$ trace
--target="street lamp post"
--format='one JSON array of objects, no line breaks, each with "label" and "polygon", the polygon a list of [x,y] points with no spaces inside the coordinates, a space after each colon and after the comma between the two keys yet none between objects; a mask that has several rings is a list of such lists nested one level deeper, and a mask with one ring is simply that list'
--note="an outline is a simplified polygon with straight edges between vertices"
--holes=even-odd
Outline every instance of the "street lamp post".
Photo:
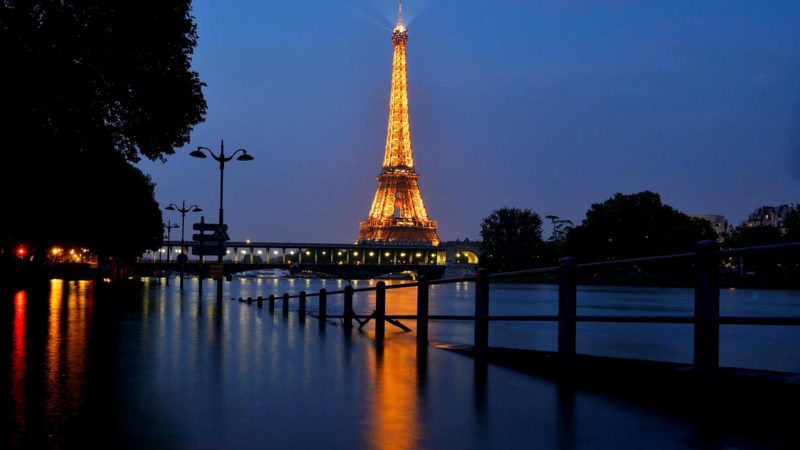
[{"label": "street lamp post", "polygon": [[166,225],[167,236],[167,258],[166,262],[168,263],[170,262],[171,252],[171,246],[170,242],[171,238],[171,230],[174,229],[179,228],[179,224],[172,224],[170,220]]},{"label": "street lamp post", "polygon": [[165,210],[180,212],[181,216],[181,254],[179,255],[180,273],[180,290],[183,290],[183,286],[184,266],[188,258],[185,252],[185,215],[189,212],[201,212],[202,210],[198,205],[192,205],[187,209],[185,205],[185,199],[182,202],[182,208],[173,203],[166,207]]},{"label": "street lamp post", "polygon": [[[170,240],[171,242],[171,230],[179,227],[179,224],[172,224],[170,220],[166,225],[166,229],[167,233],[166,237],[167,243],[167,256],[166,261],[169,265],[171,257],[171,249],[172,251]],[[170,275],[169,268],[167,268],[166,275],[166,285],[169,285],[169,277]]]},{"label": "street lamp post", "polygon": [[[219,163],[220,176],[219,215],[219,224],[218,233],[219,237],[218,244],[218,261],[221,265],[223,261],[223,231],[224,218],[223,199],[223,195],[224,167],[226,163],[234,159],[241,161],[250,161],[254,159],[245,149],[241,148],[233,152],[230,156],[226,156],[224,150],[224,141],[221,139],[220,152],[217,156],[211,149],[202,146],[198,146],[197,150],[191,152],[190,156],[198,158],[207,158],[206,153]],[[222,297],[223,283],[222,275],[219,276],[217,286],[217,300],[221,301]],[[240,156],[236,157],[237,153]]]}]

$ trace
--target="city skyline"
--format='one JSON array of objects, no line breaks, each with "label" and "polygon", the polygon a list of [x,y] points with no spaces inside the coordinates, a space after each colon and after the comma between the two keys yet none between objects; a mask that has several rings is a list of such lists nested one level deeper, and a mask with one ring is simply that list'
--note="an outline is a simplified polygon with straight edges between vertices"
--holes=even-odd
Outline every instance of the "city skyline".
[{"label": "city skyline", "polygon": [[[509,206],[532,209],[542,215],[554,214],[578,223],[589,206],[615,194],[650,190],[660,193],[665,202],[687,213],[722,214],[734,225],[760,205],[796,202],[799,183],[800,66],[797,37],[800,6],[787,1],[754,6],[745,2],[669,3],[602,2],[568,3],[413,1],[404,3],[411,40],[408,55],[409,101],[416,160],[429,213],[438,219],[442,240],[477,238],[481,219],[497,208]],[[182,200],[202,206],[207,221],[213,221],[218,203],[218,173],[213,165],[187,157],[198,145],[217,149],[222,138],[229,148],[245,147],[257,159],[246,164],[231,164],[226,173],[226,216],[232,239],[356,241],[359,221],[366,215],[382,160],[391,70],[391,32],[396,14],[396,2],[374,0],[340,4],[308,1],[267,6],[243,0],[237,10],[200,0],[193,5],[200,37],[193,64],[204,82],[209,108],[206,122],[196,127],[190,144],[162,163],[139,163],[156,184],[156,197],[163,207]]]}]

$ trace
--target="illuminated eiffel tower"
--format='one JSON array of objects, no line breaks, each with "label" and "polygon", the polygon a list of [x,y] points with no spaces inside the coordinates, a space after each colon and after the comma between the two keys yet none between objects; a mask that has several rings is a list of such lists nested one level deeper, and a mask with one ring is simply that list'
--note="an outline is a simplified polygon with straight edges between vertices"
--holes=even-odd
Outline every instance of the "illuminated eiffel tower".
[{"label": "illuminated eiffel tower", "polygon": [[402,21],[402,0],[401,0],[398,21],[392,35],[393,51],[393,63],[390,105],[386,146],[382,170],[378,178],[378,186],[367,221],[360,222],[359,231],[359,242],[408,243],[438,245],[440,241],[437,232],[437,222],[429,219],[419,190],[418,181],[419,176],[414,169],[410,135],[406,67],[406,46],[408,38],[408,32]]}]

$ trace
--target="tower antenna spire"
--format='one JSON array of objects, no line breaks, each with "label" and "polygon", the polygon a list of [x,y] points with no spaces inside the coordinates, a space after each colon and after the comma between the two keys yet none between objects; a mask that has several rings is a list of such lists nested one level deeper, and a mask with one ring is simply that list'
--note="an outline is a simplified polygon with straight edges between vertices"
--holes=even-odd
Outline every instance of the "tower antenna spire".
[{"label": "tower antenna spire", "polygon": [[398,21],[398,25],[403,25],[402,14],[402,0],[399,0],[399,12]]}]

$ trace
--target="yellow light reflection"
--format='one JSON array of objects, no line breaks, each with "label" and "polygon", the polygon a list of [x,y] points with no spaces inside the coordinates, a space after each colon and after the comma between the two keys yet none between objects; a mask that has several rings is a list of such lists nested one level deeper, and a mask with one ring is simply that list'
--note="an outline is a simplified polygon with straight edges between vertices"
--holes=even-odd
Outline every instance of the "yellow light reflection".
[{"label": "yellow light reflection", "polygon": [[[401,450],[418,448],[420,436],[420,410],[418,390],[420,372],[418,368],[417,350],[415,340],[408,335],[398,334],[387,328],[387,337],[382,351],[370,352],[368,372],[374,388],[374,399],[371,403],[374,407],[369,416],[367,439],[372,449],[389,450]],[[391,291],[391,301],[386,301],[390,308],[387,312],[393,314],[416,314],[416,289],[397,289]]]},{"label": "yellow light reflection", "polygon": [[49,304],[48,325],[47,374],[49,387],[47,407],[49,413],[55,416],[68,416],[80,409],[85,401],[88,339],[93,307],[93,282],[87,281],[69,282],[65,284],[59,280],[52,280]]}]

